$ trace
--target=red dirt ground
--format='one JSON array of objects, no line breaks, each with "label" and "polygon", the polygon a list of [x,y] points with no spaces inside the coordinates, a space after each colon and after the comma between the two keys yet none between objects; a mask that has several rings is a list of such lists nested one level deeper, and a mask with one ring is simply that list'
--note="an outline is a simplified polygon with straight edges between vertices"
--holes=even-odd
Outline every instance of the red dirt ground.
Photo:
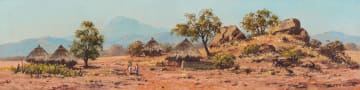
[{"label": "red dirt ground", "polygon": [[[133,58],[126,56],[118,56],[114,57],[102,57],[94,61],[90,61],[90,65],[98,67],[100,68],[86,69],[86,75],[81,77],[61,77],[57,76],[38,78],[32,78],[28,75],[22,74],[15,74],[8,70],[8,66],[15,66],[21,61],[0,61],[0,90],[46,90],[50,89],[55,90],[115,90],[119,89],[130,90],[282,90],[291,89],[289,90],[298,89],[303,90],[307,89],[312,90],[360,90],[360,74],[359,70],[341,69],[328,69],[324,70],[324,73],[310,73],[306,77],[302,75],[291,76],[281,75],[275,75],[252,73],[248,75],[244,73],[235,73],[228,70],[182,70],[177,68],[167,67],[165,68],[169,70],[161,70],[163,67],[155,67],[153,63],[163,60],[163,57],[151,58],[146,57],[138,58]],[[118,75],[113,71],[120,70],[126,70],[126,65],[129,60],[133,61],[134,64],[140,64],[140,76]],[[80,59],[77,68],[84,64]],[[150,70],[151,67],[155,70]]]}]

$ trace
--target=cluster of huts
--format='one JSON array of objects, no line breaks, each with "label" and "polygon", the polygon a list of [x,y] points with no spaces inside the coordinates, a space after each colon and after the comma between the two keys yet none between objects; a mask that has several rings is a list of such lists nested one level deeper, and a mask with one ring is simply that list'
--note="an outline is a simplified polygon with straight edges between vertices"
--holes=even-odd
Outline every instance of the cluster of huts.
[{"label": "cluster of huts", "polygon": [[[200,61],[201,57],[200,51],[199,53],[198,48],[197,50],[187,38],[180,43],[175,46],[167,55],[165,59],[167,60],[167,65],[178,66],[182,66],[184,63],[189,62],[195,62]],[[162,50],[163,50],[160,44],[153,38],[150,39],[144,46],[143,50],[142,50],[144,55],[147,56],[158,56],[162,55]]]},{"label": "cluster of huts", "polygon": [[[39,45],[24,59],[28,62],[33,63],[58,64],[66,65],[68,67],[73,67],[76,63],[76,59],[73,55],[73,54],[68,51],[64,46],[60,45],[51,56],[46,50]],[[200,61],[201,57],[201,56],[200,52],[196,49],[188,39],[186,39],[174,47],[166,57],[167,63],[169,65],[177,66],[181,66],[185,62],[195,62]],[[162,55],[162,49],[160,44],[153,38],[150,39],[144,46],[143,50],[142,51],[145,56],[158,56]]]},{"label": "cluster of huts", "polygon": [[46,50],[39,45],[35,49],[30,52],[30,54],[24,59],[28,62],[33,63],[53,64],[57,64],[66,65],[68,67],[73,67],[77,62],[76,63],[76,58],[64,47],[61,45],[57,48],[53,54],[51,56],[50,54],[46,52]]}]

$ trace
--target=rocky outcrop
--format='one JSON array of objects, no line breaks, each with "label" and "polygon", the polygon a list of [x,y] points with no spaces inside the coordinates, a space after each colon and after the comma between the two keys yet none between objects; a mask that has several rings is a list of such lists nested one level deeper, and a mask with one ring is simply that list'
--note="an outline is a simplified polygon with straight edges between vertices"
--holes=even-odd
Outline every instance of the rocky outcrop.
[{"label": "rocky outcrop", "polygon": [[310,39],[310,36],[309,36],[307,31],[303,28],[302,29],[301,24],[299,20],[295,18],[289,18],[291,19],[286,19],[282,21],[280,21],[280,23],[274,26],[270,27],[270,32],[272,35],[281,34],[288,34],[293,36],[297,39],[305,42],[308,43]]},{"label": "rocky outcrop", "polygon": [[275,47],[273,45],[265,44],[266,43],[262,44],[259,46],[259,51],[262,52],[272,52],[276,51]]},{"label": "rocky outcrop", "polygon": [[231,43],[242,40],[246,39],[245,35],[236,27],[238,26],[232,25],[228,26],[225,26],[220,29],[220,33],[216,34],[213,39],[211,43],[210,47],[218,47],[225,43]]}]

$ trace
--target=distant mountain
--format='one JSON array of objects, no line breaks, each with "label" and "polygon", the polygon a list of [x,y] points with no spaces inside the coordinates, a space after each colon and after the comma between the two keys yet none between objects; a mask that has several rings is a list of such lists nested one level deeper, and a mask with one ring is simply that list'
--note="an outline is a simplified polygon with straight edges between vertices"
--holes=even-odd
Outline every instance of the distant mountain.
[{"label": "distant mountain", "polygon": [[[169,29],[152,27],[152,26],[142,23],[134,19],[129,18],[120,16],[113,19],[106,25],[104,29],[101,33],[105,36],[104,49],[108,49],[111,45],[115,44],[119,44],[124,46],[127,47],[128,45],[136,40],[139,40],[145,43],[152,37],[153,37],[160,43],[166,43],[175,44],[183,40],[184,39],[183,37],[179,37],[170,34]],[[11,43],[0,45],[0,57],[17,56],[24,56],[30,53],[30,51],[40,44],[41,45],[49,52],[47,53],[51,53],[61,44],[65,46],[69,49],[68,47],[71,45],[72,41],[74,38],[74,36],[68,36],[63,38],[47,37],[31,39],[28,39],[13,43]]]},{"label": "distant mountain", "polygon": [[328,40],[332,41],[339,40],[345,43],[355,43],[359,45],[360,45],[360,36],[357,36],[345,34],[341,32],[331,31],[330,32],[326,32],[321,34],[312,35],[314,36],[311,37],[319,40],[322,42],[326,42]]},{"label": "distant mountain", "polygon": [[152,37],[153,37],[159,41],[160,42],[167,42],[172,43],[172,42],[176,43],[176,41],[180,41],[177,39],[184,39],[182,38],[176,37],[175,35],[171,36],[169,32],[170,30],[169,29],[161,28],[157,28],[150,25],[145,24],[141,22],[131,18],[120,16],[113,18],[107,25],[106,25],[104,29],[106,29],[102,32],[105,36],[105,45],[103,46],[107,47],[111,46],[113,44],[120,44],[124,46],[127,46],[134,41],[137,40],[143,41],[144,43]]},{"label": "distant mountain", "polygon": [[134,19],[122,16],[118,16],[113,19],[105,26],[104,31],[105,35],[110,36],[118,36],[122,34],[127,34],[144,35],[149,35],[158,33],[163,32],[167,32],[170,30],[163,28],[158,28],[145,24]]},{"label": "distant mountain", "polygon": [[40,45],[49,53],[54,53],[52,52],[56,50],[59,45],[63,45],[68,48],[70,46],[71,42],[71,41],[62,38],[48,37],[42,37],[44,38],[29,39],[23,40],[15,43],[11,43],[0,45],[0,57],[18,56],[25,56],[30,53],[33,49],[39,45]]}]

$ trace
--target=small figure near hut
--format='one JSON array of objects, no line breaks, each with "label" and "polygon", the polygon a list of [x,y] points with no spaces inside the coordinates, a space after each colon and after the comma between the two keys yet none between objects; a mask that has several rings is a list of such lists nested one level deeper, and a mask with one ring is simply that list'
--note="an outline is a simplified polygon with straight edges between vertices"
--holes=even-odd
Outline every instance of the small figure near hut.
[{"label": "small figure near hut", "polygon": [[162,52],[162,49],[159,43],[155,40],[154,39],[152,36],[151,41],[150,39],[144,47],[142,51],[143,51],[145,56],[160,56]]},{"label": "small figure near hut", "polygon": [[171,51],[169,55],[166,58],[167,62],[168,60],[168,65],[172,65],[185,67],[183,66],[186,66],[182,64],[186,64],[188,62],[195,62],[200,61],[201,55],[199,51],[194,47],[188,39],[186,39],[180,43],[175,47],[173,51]]}]

